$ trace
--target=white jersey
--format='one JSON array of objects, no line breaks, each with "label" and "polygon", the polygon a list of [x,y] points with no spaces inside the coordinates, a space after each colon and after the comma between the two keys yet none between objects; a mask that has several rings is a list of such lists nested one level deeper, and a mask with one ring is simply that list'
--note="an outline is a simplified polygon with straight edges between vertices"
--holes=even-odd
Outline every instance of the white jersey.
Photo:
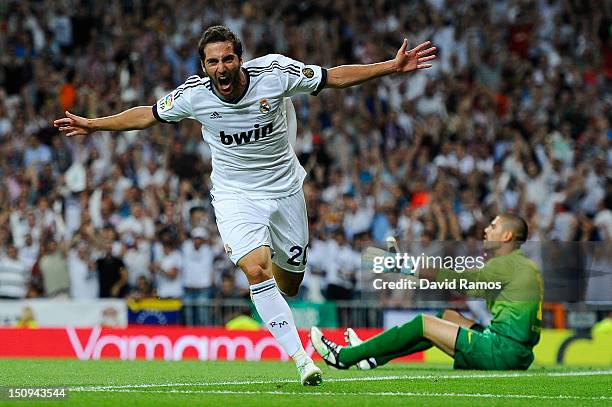
[{"label": "white jersey", "polygon": [[247,79],[247,85],[243,93],[235,101],[227,102],[218,97],[209,78],[189,77],[186,82],[168,95],[160,99],[153,107],[153,113],[158,121],[174,123],[189,117],[201,122],[203,138],[210,145],[212,156],[212,178],[213,188],[211,192],[214,196],[226,194],[245,194],[252,199],[270,199],[283,197],[296,193],[301,189],[306,173],[300,164],[289,142],[288,132],[295,132],[296,124],[295,112],[287,98],[298,93],[309,93],[316,95],[326,84],[326,70],[318,66],[304,64],[279,54],[272,54],[246,62],[243,66]]}]

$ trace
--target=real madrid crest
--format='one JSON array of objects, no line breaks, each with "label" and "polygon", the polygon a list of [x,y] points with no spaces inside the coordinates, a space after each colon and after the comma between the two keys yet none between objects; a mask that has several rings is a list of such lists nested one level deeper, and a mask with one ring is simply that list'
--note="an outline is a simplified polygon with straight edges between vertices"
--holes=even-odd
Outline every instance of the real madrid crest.
[{"label": "real madrid crest", "polygon": [[271,108],[267,100],[268,99],[260,99],[260,112],[264,114],[266,114],[270,112]]},{"label": "real madrid crest", "polygon": [[310,79],[311,78],[314,76],[314,72],[313,69],[306,67],[307,68],[303,68],[302,72],[304,76]]}]

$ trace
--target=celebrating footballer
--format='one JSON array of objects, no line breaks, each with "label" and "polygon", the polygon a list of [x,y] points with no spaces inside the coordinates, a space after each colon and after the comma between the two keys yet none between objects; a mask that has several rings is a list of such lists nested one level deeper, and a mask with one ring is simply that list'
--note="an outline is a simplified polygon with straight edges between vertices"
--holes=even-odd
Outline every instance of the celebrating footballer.
[{"label": "celebrating footballer", "polygon": [[289,141],[295,130],[295,113],[288,98],[299,93],[317,94],[325,88],[347,88],[385,75],[406,73],[431,67],[430,61],[436,58],[435,49],[429,41],[410,49],[405,39],[394,59],[379,63],[363,65],[345,65],[327,69],[314,65],[308,65],[282,55],[273,54],[243,62],[241,40],[224,26],[212,26],[205,30],[198,44],[198,51],[205,77],[191,76],[180,86],[152,106],[135,107],[112,116],[97,118],[85,118],[66,112],[66,117],[54,121],[54,126],[68,136],[88,135],[100,130],[121,131],[147,128],[158,123],[175,123],[188,118],[201,122],[203,140],[209,144],[212,152],[211,194],[218,228],[227,253],[232,261],[243,270],[249,282],[252,301],[268,329],[295,363],[303,385],[317,385],[322,382],[321,371],[303,349],[289,306],[281,293],[291,296],[296,294],[302,281],[307,259],[308,232],[307,217],[302,185],[306,173],[298,161]]}]

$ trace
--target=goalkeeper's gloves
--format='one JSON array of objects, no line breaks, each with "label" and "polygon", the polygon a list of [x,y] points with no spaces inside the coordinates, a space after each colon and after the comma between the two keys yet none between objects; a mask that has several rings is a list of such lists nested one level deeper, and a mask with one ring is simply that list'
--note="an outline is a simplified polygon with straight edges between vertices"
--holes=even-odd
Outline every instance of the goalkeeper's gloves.
[{"label": "goalkeeper's gloves", "polygon": [[368,247],[365,251],[362,258],[362,264],[365,269],[374,273],[399,273],[412,276],[414,273],[414,266],[409,258],[408,261],[404,261],[403,256],[398,264],[396,252],[380,249],[376,247]]}]

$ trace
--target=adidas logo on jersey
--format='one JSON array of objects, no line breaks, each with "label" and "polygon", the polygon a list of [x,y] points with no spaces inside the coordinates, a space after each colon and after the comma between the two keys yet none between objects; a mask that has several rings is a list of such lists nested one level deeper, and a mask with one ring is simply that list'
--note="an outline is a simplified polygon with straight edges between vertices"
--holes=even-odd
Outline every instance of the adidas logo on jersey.
[{"label": "adidas logo on jersey", "polygon": [[215,111],[216,112],[213,112],[210,116],[211,119],[215,119],[222,118],[222,117],[219,113]]},{"label": "adidas logo on jersey", "polygon": [[272,122],[260,128],[260,124],[255,124],[253,129],[243,132],[232,134],[227,134],[222,130],[219,135],[222,143],[227,146],[234,144],[238,145],[250,143],[252,141],[257,141],[273,131],[273,123]]}]

